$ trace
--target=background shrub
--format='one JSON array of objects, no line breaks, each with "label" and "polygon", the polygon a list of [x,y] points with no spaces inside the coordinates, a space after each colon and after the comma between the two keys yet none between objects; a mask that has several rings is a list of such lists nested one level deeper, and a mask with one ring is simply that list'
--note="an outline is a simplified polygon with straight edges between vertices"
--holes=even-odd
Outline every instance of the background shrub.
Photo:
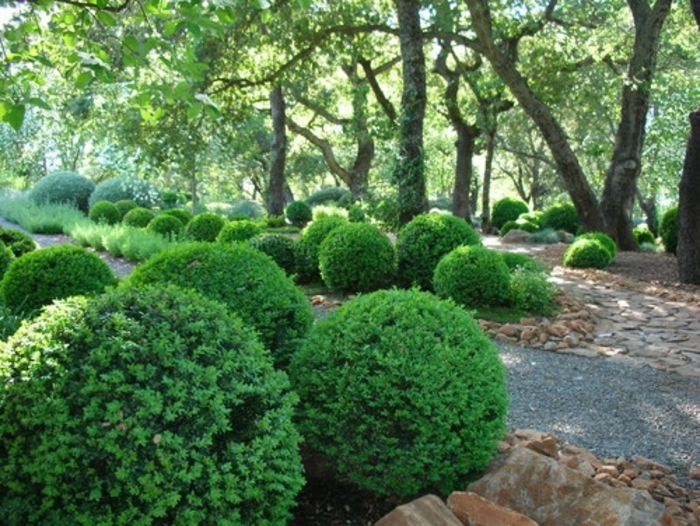
[{"label": "background shrub", "polygon": [[391,286],[396,276],[396,260],[394,247],[390,240],[374,225],[366,223],[349,223],[334,229],[328,234],[319,247],[319,267],[323,281],[331,290],[345,292],[368,292]]},{"label": "background shrub", "polygon": [[649,243],[650,244],[655,244],[656,239],[653,233],[646,227],[637,227],[633,229],[633,234],[635,237],[637,244],[641,246],[641,245]]},{"label": "background shrub", "polygon": [[527,241],[529,243],[536,243],[553,244],[561,242],[560,236],[554,229],[550,228],[545,228],[528,236]]},{"label": "background shrub", "polygon": [[312,322],[312,313],[307,299],[271,258],[246,244],[216,244],[200,242],[175,245],[157,254],[143,264],[138,266],[128,278],[128,282],[138,286],[171,284],[193,289],[210,298],[222,302],[245,322],[257,330],[264,346],[271,351],[276,364],[284,366],[295,351],[306,334]]},{"label": "background shrub", "polygon": [[249,245],[266,254],[272,258],[285,272],[289,277],[295,272],[295,241],[290,237],[278,234],[263,234],[253,237],[248,241]]},{"label": "background shrub", "polygon": [[432,290],[432,279],[435,268],[439,260],[446,254],[460,245],[475,245],[480,244],[480,236],[467,222],[460,218],[450,215],[432,213],[418,215],[399,231],[396,244],[398,263],[398,280],[400,285],[407,288],[416,285],[428,291]]},{"label": "background shrub", "polygon": [[327,235],[334,229],[340,226],[347,224],[347,220],[340,216],[329,216],[316,221],[304,229],[301,233],[300,238],[295,247],[295,264],[297,279],[301,282],[311,282],[320,280],[319,260],[318,255],[320,245]]},{"label": "background shrub", "polygon": [[491,218],[491,224],[496,228],[500,230],[507,221],[515,221],[522,214],[529,212],[529,207],[525,202],[519,199],[509,197],[505,197],[495,202],[492,207]]},{"label": "background shrub", "polygon": [[99,201],[92,205],[87,216],[95,223],[102,223],[110,225],[118,224],[122,220],[122,215],[120,211],[113,202],[106,201]]},{"label": "background shrub", "polygon": [[667,210],[662,217],[659,229],[660,236],[664,245],[665,251],[669,253],[676,254],[678,239],[679,220],[678,217],[678,207],[674,206]]},{"label": "background shrub", "polygon": [[131,210],[138,207],[137,203],[130,199],[123,199],[115,202],[114,203],[120,213],[120,217],[122,218]]},{"label": "background shrub", "polygon": [[295,201],[289,204],[288,204],[285,210],[285,214],[288,221],[292,224],[301,228],[311,221],[312,217],[312,211],[310,206],[306,203],[302,201]]},{"label": "background shrub", "polygon": [[141,178],[130,176],[121,176],[105,180],[97,185],[89,198],[90,207],[99,201],[109,201],[113,203],[123,200],[130,200],[135,202],[138,206],[146,208],[152,208],[162,203],[160,191],[153,183]]},{"label": "background shrub", "polygon": [[577,211],[572,203],[565,203],[554,205],[543,212],[542,219],[542,228],[550,228],[554,230],[562,230],[575,235],[580,227],[580,223]]},{"label": "background shrub", "polygon": [[4,228],[0,227],[0,241],[9,247],[15,256],[18,257],[35,250],[39,247],[31,235],[19,230],[10,228]]},{"label": "background shrub", "polygon": [[554,308],[554,303],[553,299],[556,288],[548,279],[548,275],[546,272],[534,270],[527,266],[519,266],[511,271],[510,284],[510,303],[512,307],[533,313],[539,316],[549,316],[552,312]]},{"label": "background shrub", "polygon": [[310,195],[305,201],[311,208],[321,205],[335,204],[342,207],[350,205],[353,201],[352,193],[346,188],[335,186],[337,187],[330,187],[319,190]]},{"label": "background shrub", "polygon": [[499,233],[501,237],[505,236],[510,230],[517,229],[532,233],[538,232],[539,228],[536,224],[520,219],[516,220],[512,220],[508,221],[500,228]]},{"label": "background shrub", "polygon": [[183,231],[184,227],[181,221],[175,216],[167,214],[160,214],[152,219],[147,226],[147,230],[154,232],[169,239],[172,238],[177,238]]},{"label": "background shrub", "polygon": [[379,493],[408,496],[437,484],[445,494],[463,485],[465,473],[483,469],[495,453],[497,442],[504,434],[507,399],[504,370],[495,348],[467,312],[453,304],[416,290],[384,290],[360,296],[348,302],[317,323],[290,367],[293,388],[300,396],[298,423],[303,436],[312,448],[323,453],[339,472],[360,485]]},{"label": "background shrub", "polygon": [[348,209],[348,221],[356,223],[362,223],[367,221],[367,215],[364,209],[361,205],[357,204],[352,204]]},{"label": "background shrub", "polygon": [[542,228],[543,211],[539,210],[526,213],[520,215],[518,219],[535,225],[539,228]]},{"label": "background shrub", "polygon": [[156,216],[155,212],[149,209],[142,207],[137,207],[127,212],[122,219],[122,223],[125,225],[138,228],[145,228]]},{"label": "background shrub", "polygon": [[44,204],[48,203],[59,204],[66,204],[72,206],[85,213],[89,211],[89,205],[88,201],[95,188],[94,182],[87,178],[74,172],[64,171],[58,171],[50,174],[44,177],[37,182],[28,194],[31,200],[38,204]]},{"label": "background shrub", "polygon": [[518,268],[526,269],[537,272],[547,272],[547,268],[541,263],[529,255],[515,252],[505,252],[499,252],[500,256],[503,260],[511,273]]},{"label": "background shrub", "polygon": [[185,227],[193,217],[191,213],[187,210],[180,208],[171,208],[173,209],[168,209],[161,212],[161,215],[169,215],[175,217],[180,220]]},{"label": "background shrub", "polygon": [[604,269],[608,267],[612,260],[609,250],[599,241],[592,239],[582,239],[576,241],[568,247],[563,257],[563,265],[567,267]]},{"label": "background shrub", "polygon": [[254,237],[263,233],[263,229],[259,223],[249,220],[232,220],[225,224],[219,233],[216,240],[223,243],[239,242],[246,241]]},{"label": "background shrub", "polygon": [[611,254],[611,260],[614,259],[617,253],[617,245],[615,241],[608,235],[604,233],[600,232],[587,232],[579,235],[576,239],[591,239],[599,241]]},{"label": "background shrub", "polygon": [[267,354],[249,329],[220,305],[191,293],[172,289],[121,289],[93,299],[75,298],[50,307],[40,318],[22,328],[0,353],[0,379],[4,389],[0,398],[0,502],[4,524],[225,524],[284,524],[303,482],[298,433],[291,423],[294,399],[285,375],[274,370]]},{"label": "background shrub", "polygon": [[212,242],[216,241],[217,236],[226,223],[226,220],[218,214],[211,212],[204,212],[193,217],[186,226],[185,231],[185,236],[191,240],[196,241],[201,241]]},{"label": "background shrub", "polygon": [[266,219],[266,223],[268,228],[281,228],[285,226],[286,220],[284,215],[280,215],[278,216],[268,216]]},{"label": "background shrub", "polygon": [[14,313],[31,313],[41,307],[49,304],[55,299],[61,299],[75,295],[101,294],[106,287],[116,285],[118,280],[109,266],[95,254],[81,247],[67,244],[58,245],[28,253],[12,262],[6,272],[0,285],[6,306]]},{"label": "background shrub", "polygon": [[451,251],[440,260],[435,269],[433,281],[433,286],[437,295],[443,298],[449,298],[466,307],[485,307],[506,305],[510,297],[510,272],[502,257],[495,251],[482,246],[461,246]]},{"label": "background shrub", "polygon": [[261,204],[255,201],[249,200],[241,200],[236,202],[231,206],[230,213],[230,217],[244,216],[250,219],[257,219],[262,218],[264,214],[264,210]]}]

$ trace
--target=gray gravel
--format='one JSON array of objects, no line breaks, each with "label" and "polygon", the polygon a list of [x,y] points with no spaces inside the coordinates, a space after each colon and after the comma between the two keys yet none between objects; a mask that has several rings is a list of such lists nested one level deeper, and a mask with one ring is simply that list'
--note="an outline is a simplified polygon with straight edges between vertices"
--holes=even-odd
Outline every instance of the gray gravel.
[{"label": "gray gravel", "polygon": [[644,366],[632,366],[606,358],[586,358],[558,354],[529,348],[501,347],[501,356],[508,370],[508,380],[511,399],[508,423],[511,431],[518,428],[529,428],[551,433],[563,442],[587,448],[601,459],[638,455],[669,465],[681,478],[687,473],[688,465],[700,465],[700,380],[660,371]]}]

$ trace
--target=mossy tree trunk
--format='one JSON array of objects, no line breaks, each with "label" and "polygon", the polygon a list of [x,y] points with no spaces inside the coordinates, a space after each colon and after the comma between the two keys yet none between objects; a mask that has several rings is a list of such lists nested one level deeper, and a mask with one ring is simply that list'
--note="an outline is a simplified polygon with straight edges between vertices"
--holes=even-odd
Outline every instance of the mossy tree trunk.
[{"label": "mossy tree trunk", "polygon": [[286,128],[286,107],[282,87],[278,85],[270,92],[270,103],[273,132],[270,153],[270,175],[267,198],[268,212],[271,216],[284,215],[285,195],[285,172],[287,143]]}]

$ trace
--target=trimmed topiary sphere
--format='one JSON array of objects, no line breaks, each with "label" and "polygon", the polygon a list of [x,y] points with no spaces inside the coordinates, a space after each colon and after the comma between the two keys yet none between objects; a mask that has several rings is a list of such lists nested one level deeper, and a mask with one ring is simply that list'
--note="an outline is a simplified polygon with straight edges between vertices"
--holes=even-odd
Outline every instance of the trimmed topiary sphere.
[{"label": "trimmed topiary sphere", "polygon": [[89,199],[95,188],[94,182],[87,178],[74,172],[64,171],[51,173],[39,180],[29,192],[29,198],[36,203],[41,204],[51,203],[54,204],[66,204],[72,206],[85,213],[89,210]]},{"label": "trimmed topiary sphere", "polygon": [[129,211],[134,209],[139,206],[132,200],[128,199],[123,199],[125,200],[120,200],[114,203],[114,204],[120,212],[120,216],[123,220],[123,218]]},{"label": "trimmed topiary sphere", "polygon": [[300,201],[295,201],[286,206],[285,214],[288,221],[294,225],[302,228],[309,222],[312,220],[312,211],[310,206],[306,202]]},{"label": "trimmed topiary sphere", "polygon": [[638,245],[649,244],[656,244],[656,239],[653,233],[646,227],[637,227],[633,229],[633,234]]},{"label": "trimmed topiary sphere", "polygon": [[109,179],[102,182],[95,187],[89,201],[90,206],[99,201],[109,201],[115,203],[122,200],[130,200],[135,202],[139,207],[150,208],[161,204],[161,194],[157,187],[152,183],[148,181],[137,177],[127,176],[121,176]]},{"label": "trimmed topiary sphere", "polygon": [[164,214],[160,214],[152,219],[147,226],[147,230],[158,234],[169,239],[179,237],[185,227],[180,220],[175,216]]},{"label": "trimmed topiary sphere", "polygon": [[90,209],[88,216],[93,222],[111,225],[117,224],[122,220],[122,215],[120,211],[114,203],[107,201],[97,201]]},{"label": "trimmed topiary sphere", "polygon": [[608,267],[612,261],[612,257],[609,251],[600,241],[592,239],[577,240],[568,247],[563,257],[563,265],[567,267],[604,269]]},{"label": "trimmed topiary sphere", "polygon": [[232,220],[225,224],[217,236],[216,241],[222,243],[241,242],[246,241],[254,237],[263,233],[263,228],[256,222],[249,220]]},{"label": "trimmed topiary sphere", "polygon": [[19,230],[10,228],[0,228],[0,241],[9,247],[17,258],[18,258],[27,253],[32,252],[39,247],[31,235]]},{"label": "trimmed topiary sphere", "polygon": [[145,228],[156,216],[155,212],[149,209],[141,207],[138,207],[131,210],[124,215],[122,222],[125,225],[137,228]]},{"label": "trimmed topiary sphere", "polygon": [[547,272],[547,268],[540,262],[528,255],[514,252],[499,252],[500,257],[505,263],[511,273],[516,269],[520,268],[537,272]]},{"label": "trimmed topiary sphere", "polygon": [[331,290],[343,292],[369,292],[392,285],[396,275],[396,260],[394,247],[390,240],[374,225],[366,223],[349,223],[338,227],[329,233],[319,247],[319,267],[323,281]]},{"label": "trimmed topiary sphere", "polygon": [[210,298],[224,303],[246,323],[252,326],[260,335],[262,343],[271,351],[276,364],[284,366],[297,349],[312,323],[312,313],[308,300],[271,258],[257,250],[242,243],[224,244],[199,242],[181,244],[159,252],[141,265],[137,266],[127,279],[129,283],[139,286],[162,284],[172,284],[193,289]]},{"label": "trimmed topiary sphere", "polygon": [[320,275],[318,254],[320,245],[327,235],[333,230],[338,227],[349,223],[346,219],[340,216],[334,215],[319,219],[304,229],[301,233],[300,238],[295,247],[295,260],[296,276],[298,281],[304,283],[317,281],[321,279]]},{"label": "trimmed topiary sphere", "polygon": [[554,230],[562,230],[575,235],[580,227],[580,223],[578,215],[573,203],[565,203],[554,205],[543,212],[542,219],[542,228],[550,228]]},{"label": "trimmed topiary sphere", "polygon": [[249,245],[271,257],[285,272],[289,277],[295,272],[295,246],[296,242],[290,237],[279,234],[263,234],[251,238],[248,242]]},{"label": "trimmed topiary sphere", "polygon": [[611,254],[611,260],[614,259],[617,253],[617,245],[615,241],[608,235],[604,233],[600,232],[587,232],[576,237],[576,239],[591,239],[599,241]]},{"label": "trimmed topiary sphere", "polygon": [[61,524],[149,525],[168,524],[285,525],[304,481],[299,450],[300,435],[291,422],[296,396],[290,392],[286,374],[276,371],[254,333],[222,305],[171,287],[160,289],[117,289],[97,298],[72,298],[51,306],[35,321],[24,325],[0,351],[0,501],[4,525]]},{"label": "trimmed topiary sphere", "polygon": [[516,229],[525,231],[530,233],[534,233],[538,231],[539,227],[535,224],[520,219],[508,221],[500,228],[499,233],[501,237],[505,236],[509,231]]},{"label": "trimmed topiary sphere", "polygon": [[185,236],[189,239],[195,241],[215,242],[219,233],[227,222],[222,216],[212,212],[204,212],[195,216],[187,225],[185,229]]},{"label": "trimmed topiary sphere", "polygon": [[506,197],[494,202],[491,213],[491,224],[496,228],[500,230],[508,221],[514,221],[518,219],[521,214],[529,213],[529,206],[522,200],[509,197]]},{"label": "trimmed topiary sphere", "polygon": [[180,208],[174,208],[172,209],[168,209],[161,212],[161,215],[169,215],[175,217],[180,220],[185,227],[194,216],[187,210]]},{"label": "trimmed topiary sphere", "polygon": [[484,469],[494,455],[505,430],[507,399],[504,368],[493,345],[466,311],[451,302],[440,300],[433,295],[415,290],[383,290],[361,296],[348,302],[317,323],[291,364],[290,373],[293,388],[299,395],[298,426],[307,443],[323,455],[342,474],[361,486],[379,493],[408,496],[436,485],[446,494],[463,486],[466,473]]},{"label": "trimmed topiary sphere", "polygon": [[477,245],[481,243],[479,234],[463,219],[451,215],[431,213],[418,215],[414,218],[399,231],[397,238],[396,246],[398,261],[398,281],[401,286],[407,288],[414,286],[418,286],[427,291],[432,290],[432,279],[435,268],[439,260],[446,254],[455,248],[462,245]]},{"label": "trimmed topiary sphere", "polygon": [[665,212],[662,217],[659,229],[660,236],[664,245],[665,251],[672,254],[676,254],[678,239],[679,222],[678,215],[678,207],[674,206]]},{"label": "trimmed topiary sphere", "polygon": [[118,280],[111,269],[99,256],[79,246],[65,244],[58,245],[28,253],[12,262],[6,272],[0,285],[6,306],[14,313],[31,313],[57,299],[61,299],[76,295],[101,294],[107,287],[116,285]]},{"label": "trimmed topiary sphere", "polygon": [[433,281],[434,290],[439,297],[452,299],[457,303],[466,307],[486,307],[507,305],[510,295],[510,271],[500,255],[495,251],[482,246],[462,246],[453,250],[442,258],[435,269]]}]

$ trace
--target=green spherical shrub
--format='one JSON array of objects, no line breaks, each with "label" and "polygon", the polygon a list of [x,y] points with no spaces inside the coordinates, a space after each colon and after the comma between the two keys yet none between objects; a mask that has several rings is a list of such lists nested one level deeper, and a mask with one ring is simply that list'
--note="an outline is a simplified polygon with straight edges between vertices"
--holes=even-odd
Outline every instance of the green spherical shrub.
[{"label": "green spherical shrub", "polygon": [[543,212],[538,210],[539,211],[535,211],[526,213],[520,215],[518,219],[532,224],[536,225],[538,229],[542,228],[542,222]]},{"label": "green spherical shrub", "polygon": [[299,395],[298,426],[307,443],[325,456],[338,472],[364,487],[379,493],[407,496],[437,485],[446,494],[463,485],[467,472],[483,470],[496,452],[496,444],[504,434],[507,402],[504,368],[495,348],[468,313],[454,304],[419,290],[393,290],[376,291],[349,301],[316,324],[291,364],[290,373],[293,388]]},{"label": "green spherical shrub", "polygon": [[527,254],[512,252],[499,252],[500,256],[512,274],[515,270],[519,268],[537,272],[547,272],[547,268],[541,263]]},{"label": "green spherical shrub", "polygon": [[195,241],[215,242],[219,233],[227,222],[222,216],[212,212],[204,212],[195,216],[187,225],[185,229],[185,236],[189,239]]},{"label": "green spherical shrub", "polygon": [[545,210],[542,216],[542,228],[550,228],[554,230],[562,230],[575,235],[580,227],[580,223],[578,214],[573,204],[568,202],[554,205]]},{"label": "green spherical shrub", "polygon": [[216,241],[222,243],[243,242],[263,233],[263,229],[259,223],[245,219],[240,220],[232,220],[225,224],[217,236]]},{"label": "green spherical shrub", "polygon": [[340,206],[343,206],[351,204],[353,200],[352,193],[346,188],[335,186],[337,187],[330,187],[319,190],[310,195],[305,201],[311,208],[321,205],[325,205],[336,204]]},{"label": "green spherical shrub", "polygon": [[617,245],[615,241],[608,235],[604,233],[600,232],[588,232],[579,235],[575,239],[591,239],[599,241],[611,254],[611,260],[614,259],[617,253]]},{"label": "green spherical shrub", "polygon": [[32,252],[39,247],[31,235],[19,230],[10,228],[0,228],[0,241],[9,247],[12,251],[14,255],[18,258],[27,253]]},{"label": "green spherical shrub", "polygon": [[249,245],[271,257],[285,272],[289,277],[295,272],[295,246],[296,242],[291,238],[287,236],[279,234],[262,234],[251,238],[248,242]]},{"label": "green spherical shrub", "polygon": [[665,212],[662,217],[659,229],[660,236],[664,245],[664,248],[667,253],[676,254],[678,239],[679,222],[678,215],[678,207],[674,206]]},{"label": "green spherical shrub", "polygon": [[0,283],[0,288],[6,305],[12,312],[30,314],[55,300],[75,295],[101,294],[107,287],[117,285],[117,279],[110,267],[96,254],[78,246],[66,244],[53,246],[26,254],[11,263]]},{"label": "green spherical shrub", "polygon": [[39,204],[67,204],[85,213],[89,210],[89,199],[95,188],[94,182],[87,178],[74,172],[64,171],[59,171],[47,175],[38,181],[30,191],[28,195],[31,200]]},{"label": "green spherical shrub", "polygon": [[604,269],[608,267],[612,261],[612,257],[609,251],[600,241],[593,239],[582,239],[576,241],[569,246],[565,252],[563,258],[563,265],[567,267]]},{"label": "green spherical shrub", "polygon": [[128,199],[125,199],[114,202],[114,204],[117,208],[119,210],[121,219],[130,211],[138,207],[137,203],[132,200]]},{"label": "green spherical shrub", "polygon": [[274,216],[275,215],[266,217],[266,224],[268,228],[281,228],[285,226],[286,220],[284,215],[280,215]]},{"label": "green spherical shrub", "polygon": [[362,206],[357,204],[352,204],[348,209],[348,221],[355,223],[363,223],[367,221],[367,214]]},{"label": "green spherical shrub", "polygon": [[393,285],[396,274],[396,257],[392,242],[374,225],[366,223],[349,223],[334,229],[328,234],[319,247],[319,267],[323,281],[331,290],[349,293],[368,292]]},{"label": "green spherical shrub", "polygon": [[318,254],[320,245],[325,238],[331,231],[340,226],[347,224],[347,220],[340,216],[333,215],[319,219],[304,229],[301,233],[300,238],[295,247],[295,271],[297,280],[303,283],[314,282],[321,279],[319,267],[319,261]]},{"label": "green spherical shrub", "polygon": [[555,285],[549,281],[547,272],[535,270],[526,266],[518,266],[511,272],[510,287],[510,304],[514,308],[526,311],[538,316],[549,316],[552,312],[554,308],[554,293],[557,291]]},{"label": "green spherical shrub", "polygon": [[529,209],[528,205],[522,200],[509,197],[506,197],[494,202],[491,213],[491,224],[496,228],[500,230],[507,221],[515,221],[521,214],[528,213]]},{"label": "green spherical shrub", "polygon": [[525,231],[530,233],[534,233],[538,231],[539,227],[535,224],[519,219],[515,220],[508,221],[503,225],[499,231],[499,235],[502,237],[506,235],[510,231],[516,229]]},{"label": "green spherical shrub", "polygon": [[254,333],[222,305],[171,287],[142,290],[122,288],[92,299],[72,298],[51,306],[34,322],[24,325],[0,353],[0,502],[4,525],[47,524],[155,525],[164,524],[285,525],[303,481],[298,432],[291,423],[296,396],[290,392],[286,374],[276,371]]},{"label": "green spherical shrub", "polygon": [[633,234],[638,245],[649,244],[655,244],[656,239],[653,233],[646,227],[637,227],[633,229]]},{"label": "green spherical shrub", "polygon": [[141,178],[130,176],[119,176],[104,181],[98,184],[89,198],[90,207],[100,201],[109,201],[115,203],[121,200],[130,200],[135,202],[138,206],[146,208],[152,208],[162,204],[161,195],[157,187],[152,183]]},{"label": "green spherical shrub", "polygon": [[17,258],[11,248],[6,245],[0,240],[0,281],[12,262]]},{"label": "green spherical shrub", "polygon": [[466,307],[485,307],[502,306],[508,303],[510,295],[510,271],[500,255],[495,251],[482,246],[461,246],[451,251],[441,259],[435,269],[433,281],[433,286],[437,295],[443,298],[449,298]]},{"label": "green spherical shrub", "polygon": [[125,225],[137,228],[145,228],[156,216],[155,212],[147,208],[142,207],[138,207],[131,210],[124,215],[122,222]]},{"label": "green spherical shrub", "polygon": [[160,214],[152,219],[147,226],[147,230],[158,234],[169,239],[174,239],[180,236],[184,228],[183,224],[177,217],[166,214]]},{"label": "green spherical shrub", "polygon": [[180,208],[171,208],[173,209],[168,209],[161,212],[161,215],[169,215],[175,217],[180,220],[185,227],[193,217],[191,213],[187,210]]},{"label": "green spherical shrub", "polygon": [[193,289],[210,298],[221,302],[259,333],[262,344],[271,351],[276,364],[284,366],[298,347],[312,323],[312,312],[308,300],[271,258],[256,249],[241,243],[225,244],[197,242],[179,244],[158,253],[141,265],[137,266],[126,281],[137,286],[170,284]]},{"label": "green spherical shrub", "polygon": [[414,286],[418,286],[427,291],[432,290],[432,279],[435,268],[439,260],[446,254],[455,248],[462,245],[480,245],[480,235],[463,219],[451,215],[431,213],[419,215],[415,217],[400,230],[397,237],[396,247],[398,260],[398,281],[401,286],[407,288]]},{"label": "green spherical shrub", "polygon": [[117,224],[122,220],[122,215],[120,211],[114,203],[107,201],[99,201],[92,205],[89,211],[88,216],[93,222],[111,225]]},{"label": "green spherical shrub", "polygon": [[295,201],[289,204],[288,204],[285,210],[285,214],[288,221],[292,224],[301,228],[311,221],[313,216],[311,207],[306,202],[300,201]]},{"label": "green spherical shrub", "polygon": [[250,219],[258,219],[262,218],[264,214],[264,210],[261,204],[255,201],[249,200],[242,200],[233,204],[229,212],[231,218],[236,217],[244,217]]}]

